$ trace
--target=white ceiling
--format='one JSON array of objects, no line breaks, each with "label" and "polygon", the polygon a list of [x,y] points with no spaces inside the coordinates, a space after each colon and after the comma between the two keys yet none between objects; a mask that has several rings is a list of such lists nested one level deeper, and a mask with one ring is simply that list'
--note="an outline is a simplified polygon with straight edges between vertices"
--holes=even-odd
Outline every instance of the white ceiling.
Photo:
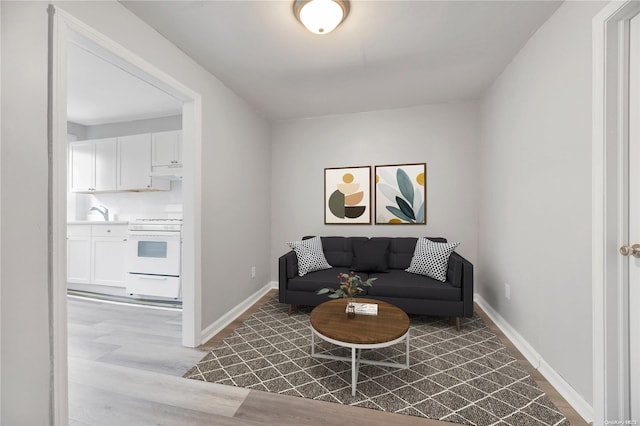
[{"label": "white ceiling", "polygon": [[351,1],[351,9],[346,21],[333,32],[326,35],[312,35],[292,15],[292,1],[269,0],[255,1],[120,1],[128,8],[225,83],[263,115],[273,120],[403,107],[460,100],[478,99],[535,31],[562,3],[557,1]]},{"label": "white ceiling", "polygon": [[[322,36],[311,34],[293,17],[292,1],[268,0],[255,1],[231,0],[227,1],[120,1],[127,7],[222,81],[268,119],[285,119],[405,107],[479,98],[536,30],[561,5],[560,1],[456,1],[352,0],[350,12],[345,22],[333,32]],[[77,45],[70,43],[68,94],[68,120],[87,125],[158,117],[181,114],[181,102]]]},{"label": "white ceiling", "polygon": [[138,78],[80,46],[74,43],[68,43],[68,50],[67,117],[69,121],[87,126],[177,115],[182,114],[182,102],[144,81]]}]

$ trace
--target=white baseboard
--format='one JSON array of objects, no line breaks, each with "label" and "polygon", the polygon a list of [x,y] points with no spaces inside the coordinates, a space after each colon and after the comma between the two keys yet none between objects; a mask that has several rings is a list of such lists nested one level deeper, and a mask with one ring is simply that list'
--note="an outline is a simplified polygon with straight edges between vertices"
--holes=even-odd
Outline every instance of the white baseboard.
[{"label": "white baseboard", "polygon": [[533,347],[492,307],[487,302],[483,297],[476,293],[474,296],[474,300],[487,315],[532,365],[536,369],[544,376],[547,380],[565,399],[587,423],[593,422],[593,407],[585,401],[583,397],[551,367]]},{"label": "white baseboard", "polygon": [[205,343],[221,331],[235,320],[240,315],[254,304],[262,297],[271,290],[278,288],[278,281],[271,281],[245,300],[230,310],[216,321],[202,330],[200,341],[201,344]]}]

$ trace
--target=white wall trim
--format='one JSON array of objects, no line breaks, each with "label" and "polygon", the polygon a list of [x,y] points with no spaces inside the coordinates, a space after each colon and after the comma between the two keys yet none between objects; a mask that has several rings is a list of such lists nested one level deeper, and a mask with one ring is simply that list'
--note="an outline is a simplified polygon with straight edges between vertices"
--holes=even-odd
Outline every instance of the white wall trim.
[{"label": "white wall trim", "polygon": [[519,334],[483,297],[476,293],[474,296],[474,300],[487,315],[505,335],[516,347],[533,367],[541,373],[548,381],[587,422],[592,422],[593,418],[593,409],[589,403],[582,398],[579,393],[554,370],[524,337]]},{"label": "white wall trim", "polygon": [[278,288],[278,282],[274,281],[271,281],[246,299],[223,315],[217,320],[202,331],[201,344],[204,344],[220,332],[254,304],[261,298],[271,290]]}]

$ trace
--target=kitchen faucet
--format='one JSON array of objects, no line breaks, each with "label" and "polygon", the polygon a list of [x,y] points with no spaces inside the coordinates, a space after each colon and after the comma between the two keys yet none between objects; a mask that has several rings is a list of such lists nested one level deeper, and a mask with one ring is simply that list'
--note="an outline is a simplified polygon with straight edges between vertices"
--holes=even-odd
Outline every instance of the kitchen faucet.
[{"label": "kitchen faucet", "polygon": [[98,212],[103,216],[105,221],[108,221],[109,215],[109,211],[107,207],[103,206],[100,206],[105,210],[101,210],[99,207],[93,206],[92,206],[89,211],[94,211],[94,210]]}]

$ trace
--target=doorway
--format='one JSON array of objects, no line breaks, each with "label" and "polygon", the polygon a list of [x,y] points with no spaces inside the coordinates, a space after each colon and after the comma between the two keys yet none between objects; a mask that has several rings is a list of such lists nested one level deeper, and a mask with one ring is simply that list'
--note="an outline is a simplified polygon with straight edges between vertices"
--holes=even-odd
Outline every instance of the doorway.
[{"label": "doorway", "polygon": [[[67,288],[69,293],[81,297],[141,305],[165,306],[179,309],[181,305],[180,291],[182,200],[182,101],[107,61],[100,52],[92,51],[86,40],[77,35],[69,40],[67,46],[67,130],[69,143],[67,213]],[[145,276],[131,274],[138,271],[133,227],[155,228],[162,227],[172,230],[157,233],[162,245],[171,241],[172,251],[154,254],[153,263]]]},{"label": "doorway", "polygon": [[182,346],[195,347],[201,343],[200,268],[200,235],[201,223],[198,209],[200,197],[199,191],[201,178],[199,164],[201,140],[201,98],[198,94],[115,42],[57,7],[49,5],[50,52],[49,71],[50,79],[49,138],[51,181],[49,192],[50,207],[49,218],[51,231],[49,241],[50,271],[49,280],[52,327],[53,331],[52,352],[53,371],[52,398],[54,424],[68,424],[67,318],[66,299],[66,245],[67,143],[67,104],[66,93],[67,71],[67,42],[72,39],[94,52],[99,52],[103,59],[173,96],[183,102],[182,117],[184,174],[183,179],[183,215],[182,316]]}]

